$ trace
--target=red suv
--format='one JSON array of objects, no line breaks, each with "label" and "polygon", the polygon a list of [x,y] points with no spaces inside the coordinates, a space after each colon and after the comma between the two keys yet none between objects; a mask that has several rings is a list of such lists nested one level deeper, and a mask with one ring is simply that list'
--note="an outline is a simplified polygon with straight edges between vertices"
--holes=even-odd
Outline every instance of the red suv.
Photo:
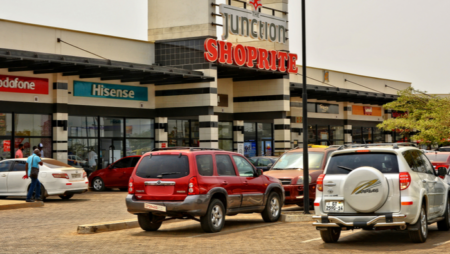
[{"label": "red suv", "polygon": [[218,232],[223,228],[226,215],[235,215],[239,213],[261,213],[265,222],[274,222],[280,218],[282,206],[284,202],[284,191],[279,179],[263,175],[262,170],[258,170],[241,154],[214,149],[196,148],[161,148],[145,154],[139,161],[130,178],[128,189],[129,193],[126,199],[128,212],[138,215],[138,220],[142,229],[148,231],[154,231],[158,230],[163,221],[175,218],[180,219],[193,219],[201,222],[202,229],[206,232]]},{"label": "red suv", "polygon": [[91,187],[96,191],[103,191],[109,188],[118,188],[123,191],[127,190],[129,179],[137,163],[141,157],[141,155],[134,156],[130,156],[122,158],[105,168],[95,171],[89,175],[89,182]]}]

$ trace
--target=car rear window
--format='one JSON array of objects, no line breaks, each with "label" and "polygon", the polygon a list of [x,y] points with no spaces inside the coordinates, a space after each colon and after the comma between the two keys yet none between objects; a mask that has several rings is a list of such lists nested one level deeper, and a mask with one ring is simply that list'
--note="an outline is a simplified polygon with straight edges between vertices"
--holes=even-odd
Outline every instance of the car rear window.
[{"label": "car rear window", "polygon": [[438,154],[432,153],[429,153],[425,154],[431,162],[447,162],[448,159],[450,154]]},{"label": "car rear window", "polygon": [[387,153],[354,153],[350,154],[346,154],[336,155],[331,158],[328,166],[326,170],[326,174],[348,174],[354,169],[365,166],[372,167],[377,169],[383,173],[399,173],[399,170],[397,157],[395,154]]},{"label": "car rear window", "polygon": [[74,166],[71,166],[62,162],[52,159],[42,159],[43,164],[48,167],[51,168],[57,168],[66,167],[71,168]]},{"label": "car rear window", "polygon": [[154,155],[152,156],[145,156],[141,161],[136,171],[136,175],[143,178],[180,178],[189,175],[189,161],[187,156],[171,155]]}]

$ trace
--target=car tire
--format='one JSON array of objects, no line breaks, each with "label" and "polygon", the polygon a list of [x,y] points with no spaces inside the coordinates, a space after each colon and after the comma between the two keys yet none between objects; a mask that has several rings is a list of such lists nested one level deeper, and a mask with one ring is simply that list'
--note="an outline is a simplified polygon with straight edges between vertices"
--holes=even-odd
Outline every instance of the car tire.
[{"label": "car tire", "polygon": [[201,216],[200,218],[201,226],[204,232],[210,233],[214,233],[219,232],[223,229],[225,222],[225,209],[223,203],[218,199],[213,199],[210,203],[207,212],[205,216]]},{"label": "car tire", "polygon": [[95,191],[105,191],[106,189],[104,182],[100,177],[95,177],[92,182],[92,187],[94,190]]},{"label": "car tire", "polygon": [[127,189],[129,188],[119,188],[120,191],[124,191],[124,192],[129,190]]},{"label": "car tire", "polygon": [[419,228],[417,229],[419,230],[410,230],[409,232],[409,236],[413,243],[423,243],[427,240],[428,232],[427,216],[425,208],[425,205],[423,204],[420,211],[421,211],[417,222],[411,226]]},{"label": "car tire", "polygon": [[267,200],[265,208],[261,214],[264,221],[267,222],[275,222],[279,220],[281,216],[281,209],[282,207],[279,195],[275,192],[271,192]]},{"label": "car tire", "polygon": [[450,201],[448,198],[447,200],[447,204],[446,209],[444,215],[444,219],[438,222],[437,221],[438,230],[443,231],[449,231],[450,229],[450,214],[449,216],[450,208]]},{"label": "car tire", "polygon": [[64,200],[68,200],[72,198],[74,195],[75,194],[67,194],[63,195],[59,195],[60,198]]},{"label": "car tire", "polygon": [[320,233],[322,240],[326,243],[335,243],[339,240],[341,232],[341,228],[337,228],[333,227],[334,228],[328,228],[325,230],[321,230]]},{"label": "car tire", "polygon": [[141,228],[146,231],[157,231],[161,226],[163,221],[162,220],[166,218],[163,216],[156,216],[151,213],[147,213],[145,214],[138,214],[138,222]]}]

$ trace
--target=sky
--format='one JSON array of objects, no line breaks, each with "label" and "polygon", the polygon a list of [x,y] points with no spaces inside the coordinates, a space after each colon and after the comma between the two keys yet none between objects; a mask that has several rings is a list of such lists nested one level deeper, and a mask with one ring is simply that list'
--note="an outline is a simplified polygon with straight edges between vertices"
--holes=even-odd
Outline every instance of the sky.
[{"label": "sky", "polygon": [[[307,52],[307,65],[315,67],[383,78],[412,82],[414,88],[434,93],[450,93],[450,85],[446,77],[447,70],[450,69],[450,35],[449,31],[450,19],[448,12],[450,8],[450,0],[306,0]],[[0,18],[123,37],[137,39],[147,40],[147,0],[1,0]],[[301,38],[301,0],[290,0],[289,19],[289,36],[291,52],[298,53],[300,60],[302,51]]]}]

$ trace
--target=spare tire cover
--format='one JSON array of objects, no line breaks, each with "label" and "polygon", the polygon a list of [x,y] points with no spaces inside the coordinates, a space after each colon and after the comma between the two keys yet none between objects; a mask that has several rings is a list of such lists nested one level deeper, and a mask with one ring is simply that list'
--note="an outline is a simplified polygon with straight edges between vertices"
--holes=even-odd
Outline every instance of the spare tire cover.
[{"label": "spare tire cover", "polygon": [[351,171],[344,182],[344,198],[347,204],[351,206],[355,210],[362,213],[369,213],[378,210],[385,202],[388,196],[389,190],[388,182],[383,174],[378,170],[372,167],[361,167]]}]

